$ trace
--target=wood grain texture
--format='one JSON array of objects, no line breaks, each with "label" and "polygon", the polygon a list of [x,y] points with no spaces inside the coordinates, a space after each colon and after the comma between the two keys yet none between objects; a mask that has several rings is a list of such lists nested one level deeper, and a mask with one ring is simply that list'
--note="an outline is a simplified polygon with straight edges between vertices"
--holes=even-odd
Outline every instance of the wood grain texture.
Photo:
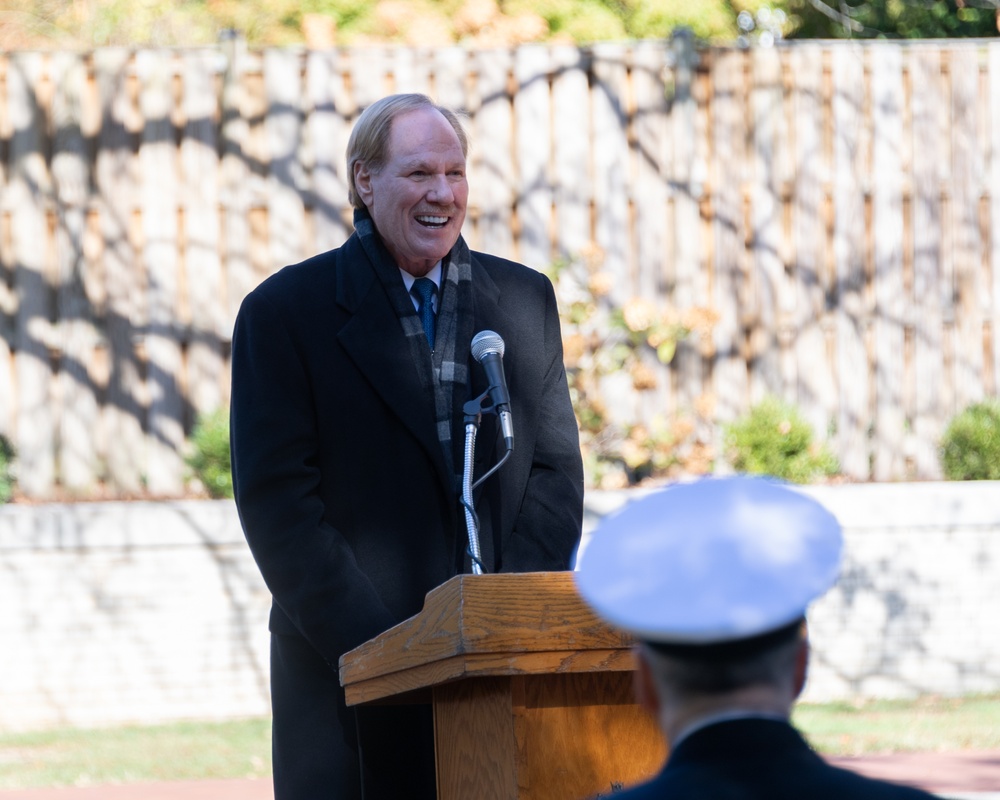
[{"label": "wood grain texture", "polygon": [[515,703],[514,711],[517,723],[519,799],[546,800],[563,797],[583,798],[612,792],[647,779],[659,769],[666,757],[666,745],[654,721],[634,703],[631,673],[574,673],[513,678],[515,698],[523,697],[523,703]]},{"label": "wood grain texture", "polygon": [[517,778],[518,763],[512,713],[511,685],[508,677],[446,685],[435,690],[434,717],[437,770],[438,800],[513,800],[518,797]]},{"label": "wood grain texture", "polygon": [[571,573],[522,573],[456,577],[429,593],[422,612],[342,657],[339,672],[350,703],[374,699],[396,690],[410,690],[471,674],[511,674],[522,672],[622,669],[633,640],[599,620],[579,598]]},{"label": "wood grain texture", "polygon": [[583,798],[610,793],[648,778],[658,770],[666,758],[666,745],[653,720],[634,703],[630,673],[579,673],[575,674],[502,677],[473,680],[434,689],[435,727],[439,800],[551,800],[555,798]]}]

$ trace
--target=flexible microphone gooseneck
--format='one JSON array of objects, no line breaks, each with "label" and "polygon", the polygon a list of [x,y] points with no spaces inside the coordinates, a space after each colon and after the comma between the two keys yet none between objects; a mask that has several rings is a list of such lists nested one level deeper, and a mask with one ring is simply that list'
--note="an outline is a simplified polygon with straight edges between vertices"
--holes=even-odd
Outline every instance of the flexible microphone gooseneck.
[{"label": "flexible microphone gooseneck", "polygon": [[[493,331],[486,330],[475,334],[471,344],[471,354],[484,367],[489,386],[484,394],[465,404],[466,432],[462,486],[462,505],[464,509],[469,542],[469,553],[473,574],[483,574],[484,570],[479,540],[479,527],[474,508],[472,490],[496,471],[509,457],[513,448],[513,428],[510,407],[510,398],[503,369],[502,358],[505,348],[503,339]],[[476,434],[480,416],[484,409],[499,416],[506,447],[506,451],[500,461],[473,485],[472,480]],[[483,403],[488,396],[491,405],[485,409]]]}]

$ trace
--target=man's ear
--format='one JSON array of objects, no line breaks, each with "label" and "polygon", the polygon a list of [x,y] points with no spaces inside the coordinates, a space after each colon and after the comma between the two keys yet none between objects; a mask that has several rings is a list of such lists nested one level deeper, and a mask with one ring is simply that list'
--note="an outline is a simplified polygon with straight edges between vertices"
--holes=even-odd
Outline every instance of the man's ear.
[{"label": "man's ear", "polygon": [[370,207],[371,203],[372,193],[371,172],[363,162],[359,161],[354,163],[354,181],[356,190],[359,197],[366,206]]},{"label": "man's ear", "polygon": [[642,649],[638,647],[634,652],[634,657],[636,661],[636,668],[634,674],[634,691],[638,704],[654,718],[658,716],[660,707],[660,699],[652,669]]}]

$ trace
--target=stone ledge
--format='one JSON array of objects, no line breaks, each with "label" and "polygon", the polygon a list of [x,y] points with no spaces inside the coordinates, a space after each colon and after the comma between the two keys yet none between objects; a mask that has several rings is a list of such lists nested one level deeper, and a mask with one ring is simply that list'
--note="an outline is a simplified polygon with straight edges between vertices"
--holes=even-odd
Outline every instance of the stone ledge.
[{"label": "stone ledge", "polygon": [[[234,504],[228,501],[177,501],[0,506],[0,604],[11,612],[0,618],[0,636],[6,656],[0,663],[0,730],[13,731],[64,725],[109,725],[130,722],[160,722],[193,717],[219,719],[268,713],[268,593],[243,538]],[[803,489],[825,504],[845,525],[846,549],[842,581],[809,613],[814,659],[804,699],[818,702],[856,697],[1000,692],[1000,638],[995,635],[1000,606],[1000,482],[820,486]],[[587,529],[641,492],[591,493],[587,498]]]}]

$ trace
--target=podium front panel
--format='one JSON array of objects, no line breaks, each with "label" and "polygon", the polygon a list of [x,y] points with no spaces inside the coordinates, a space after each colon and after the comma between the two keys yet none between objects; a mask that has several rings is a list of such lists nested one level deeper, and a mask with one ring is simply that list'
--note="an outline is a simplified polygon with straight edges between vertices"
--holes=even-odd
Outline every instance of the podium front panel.
[{"label": "podium front panel", "polygon": [[658,728],[633,700],[632,676],[627,672],[530,675],[480,679],[436,687],[434,703],[439,800],[561,800],[605,796],[652,776],[665,761],[666,747]]}]

